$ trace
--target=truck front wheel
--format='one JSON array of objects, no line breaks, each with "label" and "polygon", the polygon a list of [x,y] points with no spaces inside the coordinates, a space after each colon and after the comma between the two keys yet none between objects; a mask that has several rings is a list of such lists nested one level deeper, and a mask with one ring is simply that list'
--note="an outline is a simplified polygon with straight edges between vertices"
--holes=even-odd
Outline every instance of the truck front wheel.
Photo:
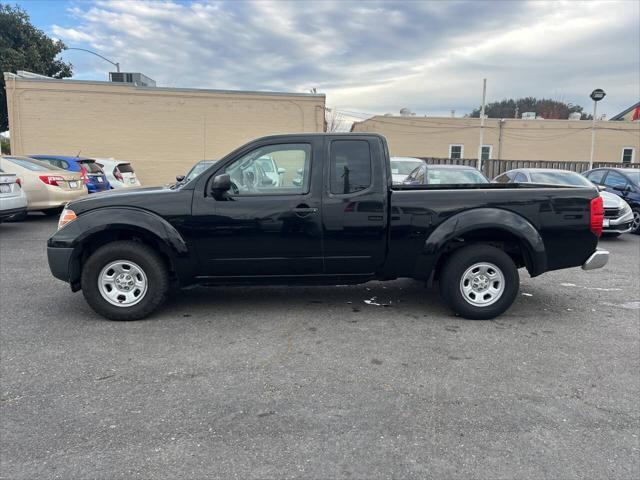
[{"label": "truck front wheel", "polygon": [[492,319],[500,315],[508,309],[516,298],[519,288],[519,277],[517,268],[511,257],[501,250],[488,245],[472,245],[458,250],[449,257],[443,267],[440,278],[440,292],[442,297],[451,309],[464,318],[478,320]]},{"label": "truck front wheel", "polygon": [[84,264],[81,277],[81,287],[87,303],[99,314],[111,320],[137,320],[146,317],[164,302],[169,286],[168,272],[165,264],[160,256],[146,245],[131,241],[117,241],[105,245],[97,249]]}]

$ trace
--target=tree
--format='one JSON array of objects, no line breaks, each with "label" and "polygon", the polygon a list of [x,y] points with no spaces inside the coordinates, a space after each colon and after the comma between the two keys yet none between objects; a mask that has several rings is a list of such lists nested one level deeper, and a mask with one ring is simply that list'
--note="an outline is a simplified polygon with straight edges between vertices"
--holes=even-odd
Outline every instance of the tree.
[{"label": "tree", "polygon": [[[535,112],[537,116],[547,119],[567,119],[571,113],[581,113],[581,120],[590,120],[592,116],[584,113],[581,106],[550,99],[538,99],[534,97],[527,97],[516,99],[504,99],[500,101],[490,103],[485,106],[485,114],[489,118],[521,118],[523,112]],[[473,110],[469,116],[479,118],[481,109],[479,108]]]},{"label": "tree", "polygon": [[326,108],[325,111],[325,132],[338,132],[345,131],[345,121],[341,113],[340,113],[334,109]]},{"label": "tree", "polygon": [[8,116],[4,77],[1,72],[10,72],[15,73],[19,70],[26,70],[31,72],[56,78],[63,78],[72,76],[72,65],[55,58],[60,52],[66,48],[62,41],[49,38],[44,32],[33,26],[27,13],[18,6],[13,7],[0,3],[0,76],[0,127],[0,131],[8,130]]}]

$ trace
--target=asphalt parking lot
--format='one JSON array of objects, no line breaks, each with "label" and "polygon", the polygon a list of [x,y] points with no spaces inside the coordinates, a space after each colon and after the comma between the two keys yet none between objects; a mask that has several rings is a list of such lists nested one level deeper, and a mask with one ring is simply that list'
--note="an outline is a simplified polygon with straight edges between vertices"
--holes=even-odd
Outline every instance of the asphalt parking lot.
[{"label": "asphalt parking lot", "polygon": [[92,312],[81,295],[49,275],[44,241],[56,228],[56,219],[34,216],[24,223],[0,224],[1,426],[1,477],[9,479],[56,478],[294,478],[638,478],[640,474],[640,235],[600,242],[613,253],[610,264],[601,271],[565,270],[531,279],[523,272],[520,296],[509,312],[494,321],[467,321],[454,317],[439,301],[436,290],[408,280],[328,288],[199,288],[177,293],[159,313],[147,320],[128,323],[105,321]]}]

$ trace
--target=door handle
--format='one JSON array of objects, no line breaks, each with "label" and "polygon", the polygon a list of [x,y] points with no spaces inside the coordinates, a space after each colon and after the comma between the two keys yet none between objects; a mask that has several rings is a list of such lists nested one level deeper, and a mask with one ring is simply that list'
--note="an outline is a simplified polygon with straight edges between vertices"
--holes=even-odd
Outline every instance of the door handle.
[{"label": "door handle", "polygon": [[310,207],[307,205],[301,204],[291,210],[297,215],[300,216],[306,216],[317,212],[319,210],[316,208]]}]

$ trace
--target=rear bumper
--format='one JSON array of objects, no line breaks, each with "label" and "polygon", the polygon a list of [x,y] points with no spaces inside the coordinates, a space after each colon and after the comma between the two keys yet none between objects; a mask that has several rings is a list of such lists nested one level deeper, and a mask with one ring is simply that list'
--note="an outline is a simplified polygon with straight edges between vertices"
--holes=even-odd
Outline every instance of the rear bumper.
[{"label": "rear bumper", "polygon": [[582,270],[591,270],[601,268],[605,266],[608,262],[609,258],[609,252],[605,250],[598,248],[584,263],[582,266]]},{"label": "rear bumper", "polygon": [[66,282],[70,282],[70,263],[74,248],[47,247],[47,254],[48,262],[51,272],[55,278],[62,280]]},{"label": "rear bumper", "polygon": [[21,206],[23,207],[4,209],[0,210],[0,220],[8,219],[9,218],[23,213],[27,211],[26,206]]}]

